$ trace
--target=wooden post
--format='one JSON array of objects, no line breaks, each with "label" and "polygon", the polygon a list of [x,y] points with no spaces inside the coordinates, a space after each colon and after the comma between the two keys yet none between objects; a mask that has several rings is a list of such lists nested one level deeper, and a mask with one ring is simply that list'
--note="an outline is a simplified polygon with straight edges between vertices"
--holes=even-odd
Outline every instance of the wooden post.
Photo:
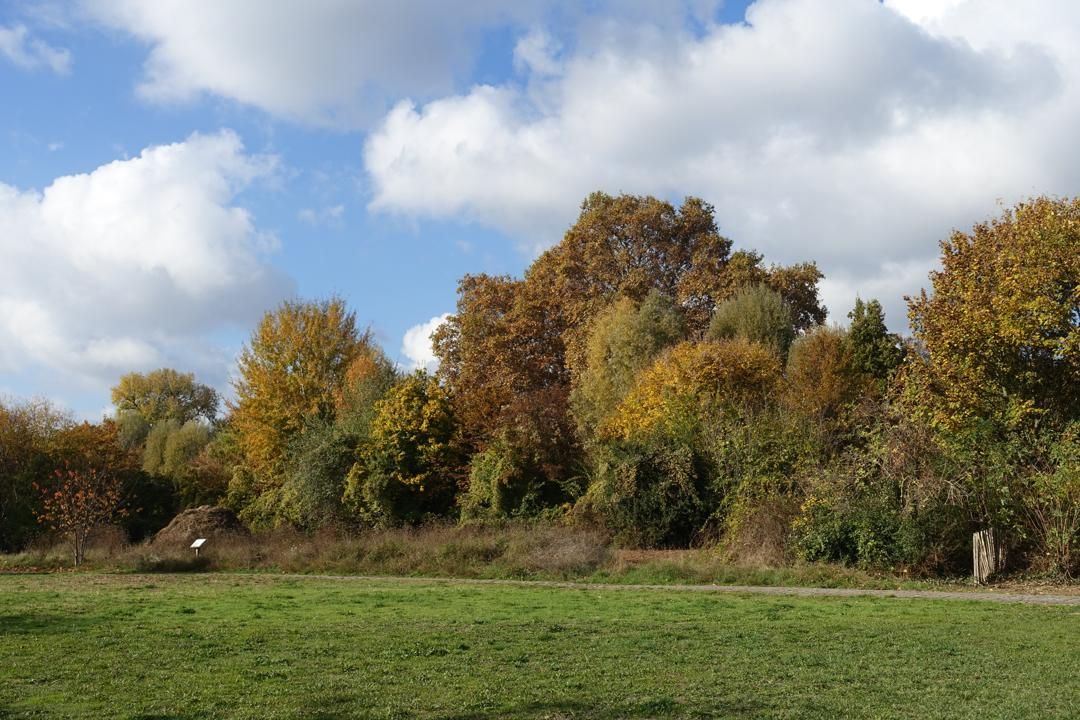
[{"label": "wooden post", "polygon": [[1002,570],[1005,562],[1004,549],[992,528],[974,533],[973,538],[973,572],[975,584],[985,584],[990,577]]}]

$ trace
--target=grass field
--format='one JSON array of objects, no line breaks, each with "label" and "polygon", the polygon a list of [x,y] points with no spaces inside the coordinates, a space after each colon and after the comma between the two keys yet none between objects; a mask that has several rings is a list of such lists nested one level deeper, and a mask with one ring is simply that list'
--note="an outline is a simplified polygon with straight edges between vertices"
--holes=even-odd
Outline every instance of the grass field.
[{"label": "grass field", "polygon": [[0,717],[255,718],[517,718],[776,717],[971,718],[1076,717],[1080,703],[1080,608],[883,599],[807,599],[628,590],[608,591],[465,585],[439,581],[339,580],[214,574],[134,576],[130,575],[0,575]]}]

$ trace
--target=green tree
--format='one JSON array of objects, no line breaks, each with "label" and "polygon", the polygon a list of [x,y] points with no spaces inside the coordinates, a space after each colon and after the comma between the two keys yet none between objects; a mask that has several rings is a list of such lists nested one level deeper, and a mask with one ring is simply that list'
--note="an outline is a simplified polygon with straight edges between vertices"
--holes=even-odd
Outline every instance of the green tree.
[{"label": "green tree", "polygon": [[885,383],[890,379],[893,373],[903,362],[904,352],[901,340],[898,335],[889,332],[885,323],[884,311],[879,301],[875,299],[865,302],[857,298],[853,310],[847,315],[851,321],[848,332],[847,341],[850,348],[852,366],[861,373]]},{"label": "green tree", "polygon": [[193,373],[182,373],[170,368],[163,368],[144,374],[135,372],[123,375],[111,391],[111,399],[120,417],[134,412],[149,428],[164,420],[173,420],[182,425],[193,420],[214,421],[218,413],[220,401],[218,394],[212,388],[196,382]]},{"label": "green tree", "polygon": [[715,340],[736,338],[758,343],[770,349],[781,358],[786,358],[788,350],[795,336],[794,314],[790,305],[781,294],[765,285],[755,285],[740,289],[735,295],[717,305],[709,325],[707,337]]},{"label": "green tree", "polygon": [[293,525],[307,529],[338,523],[346,519],[342,498],[346,488],[346,479],[356,459],[356,447],[352,439],[337,426],[324,420],[316,420],[290,443],[286,477],[282,490],[282,515]]}]

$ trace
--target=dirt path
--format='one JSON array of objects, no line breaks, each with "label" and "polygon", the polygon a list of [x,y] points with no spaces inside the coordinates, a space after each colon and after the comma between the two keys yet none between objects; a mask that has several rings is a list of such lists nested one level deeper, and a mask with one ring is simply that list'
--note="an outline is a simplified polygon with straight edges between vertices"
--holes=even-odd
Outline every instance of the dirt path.
[{"label": "dirt path", "polygon": [[872,589],[801,587],[720,585],[587,583],[563,581],[435,578],[424,577],[358,576],[289,574],[272,577],[304,578],[347,581],[368,581],[428,584],[485,585],[556,588],[595,591],[624,591],[631,590],[755,594],[806,597],[870,597],[912,599],[976,601],[1003,603],[1025,603],[1030,604],[1080,606],[1080,595],[1063,595],[1024,593],[1001,591],[974,591],[888,590]]}]

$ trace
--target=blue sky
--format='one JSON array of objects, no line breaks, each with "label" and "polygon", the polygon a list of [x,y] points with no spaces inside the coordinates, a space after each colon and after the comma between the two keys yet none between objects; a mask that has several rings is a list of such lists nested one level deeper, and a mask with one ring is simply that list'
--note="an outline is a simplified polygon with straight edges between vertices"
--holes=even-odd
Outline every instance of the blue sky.
[{"label": "blue sky", "polygon": [[403,367],[430,362],[424,331],[454,307],[457,279],[469,272],[518,274],[573,221],[580,200],[591,190],[702,197],[715,205],[722,232],[778,263],[815,258],[828,276],[822,292],[840,322],[857,294],[883,300],[894,328],[904,329],[902,296],[923,287],[940,239],[1032,194],[1076,195],[1080,166],[1071,138],[1080,107],[1077,54],[1080,13],[1072,2],[1044,0],[1022,10],[1008,0],[837,0],[761,0],[757,2],[602,0],[580,3],[552,0],[388,3],[330,0],[296,3],[103,0],[44,0],[0,5],[0,395],[49,397],[82,417],[97,418],[108,405],[108,388],[123,372],[172,365],[226,391],[235,355],[261,314],[284,298],[342,296]]}]

